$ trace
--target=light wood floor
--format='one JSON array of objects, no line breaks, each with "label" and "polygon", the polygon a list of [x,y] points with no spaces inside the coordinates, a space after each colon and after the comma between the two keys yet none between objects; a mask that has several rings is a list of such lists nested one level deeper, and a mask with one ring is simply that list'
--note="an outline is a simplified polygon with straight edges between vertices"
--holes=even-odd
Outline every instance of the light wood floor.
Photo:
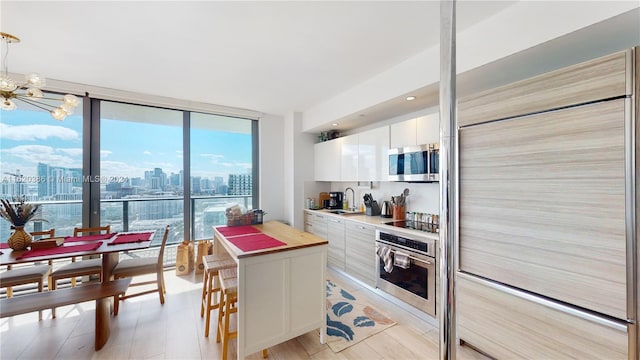
[{"label": "light wood floor", "polygon": [[[215,342],[215,329],[213,324],[209,338],[204,338],[204,319],[200,318],[201,276],[192,275],[183,277],[175,276],[175,271],[166,271],[167,292],[165,306],[160,305],[157,293],[126,300],[120,306],[119,316],[112,318],[110,339],[100,352],[94,351],[94,302],[58,308],[56,319],[51,319],[50,310],[44,313],[45,320],[39,322],[37,312],[0,320],[0,359],[221,359],[221,345]],[[297,338],[268,349],[270,359],[403,359],[438,359],[438,330],[434,327],[349,279],[329,270],[328,277],[394,319],[398,324],[357,344],[338,353],[334,353],[327,345],[321,345],[316,331],[305,334]],[[486,359],[464,346],[458,350],[458,359]],[[229,356],[230,360],[236,359],[235,342],[231,342]],[[251,354],[250,359],[262,359],[261,354]]]}]

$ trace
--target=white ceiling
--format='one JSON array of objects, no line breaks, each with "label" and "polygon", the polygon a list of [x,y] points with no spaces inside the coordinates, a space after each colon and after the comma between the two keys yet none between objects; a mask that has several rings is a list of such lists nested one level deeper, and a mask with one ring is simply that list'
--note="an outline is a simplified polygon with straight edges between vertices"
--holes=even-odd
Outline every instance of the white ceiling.
[{"label": "white ceiling", "polygon": [[[437,44],[439,40],[439,1],[273,2],[153,1],[118,2],[110,1],[4,1],[0,2],[0,30],[20,37],[22,42],[10,45],[9,72],[20,73],[37,72],[48,78],[96,86],[247,109],[280,115],[295,111],[304,111]],[[512,5],[514,1],[458,1],[457,26],[460,31]]]}]

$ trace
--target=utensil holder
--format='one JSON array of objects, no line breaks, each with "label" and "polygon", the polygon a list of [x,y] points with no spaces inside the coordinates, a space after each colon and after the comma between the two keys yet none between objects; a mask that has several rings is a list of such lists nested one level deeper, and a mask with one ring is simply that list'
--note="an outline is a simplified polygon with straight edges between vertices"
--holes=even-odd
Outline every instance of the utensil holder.
[{"label": "utensil holder", "polygon": [[405,207],[403,206],[393,206],[393,214],[392,216],[394,221],[397,220],[405,220]]}]

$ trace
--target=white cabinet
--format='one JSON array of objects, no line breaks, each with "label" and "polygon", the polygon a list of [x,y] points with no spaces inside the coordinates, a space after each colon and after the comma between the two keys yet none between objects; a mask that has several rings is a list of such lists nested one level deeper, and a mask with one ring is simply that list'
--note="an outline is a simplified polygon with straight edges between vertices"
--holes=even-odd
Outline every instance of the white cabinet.
[{"label": "white cabinet", "polygon": [[345,252],[346,256],[345,263],[345,269],[348,274],[362,281],[366,284],[373,287],[375,286],[377,260],[375,252],[375,228],[372,226],[353,221],[347,221],[345,227],[346,231],[345,240]]},{"label": "white cabinet", "polygon": [[327,223],[327,239],[329,243],[328,248],[328,265],[336,269],[344,271],[345,269],[345,221],[339,218],[329,217]]},{"label": "white cabinet", "polygon": [[341,139],[335,139],[333,140],[327,141],[315,144],[314,152],[315,158],[315,181],[341,181],[340,177],[341,167],[340,163],[341,153]]},{"label": "white cabinet", "polygon": [[390,148],[396,148],[406,146],[411,146],[416,145],[416,119],[413,119],[390,125]]},{"label": "white cabinet", "polygon": [[384,181],[388,180],[388,159],[389,137],[389,126],[382,127],[366,131],[358,134],[358,181]]},{"label": "white cabinet", "polygon": [[390,148],[395,148],[399,147],[421,145],[439,142],[439,114],[437,113],[432,114],[390,125]]},{"label": "white cabinet", "polygon": [[439,113],[435,113],[425,116],[416,119],[416,145],[430,144],[435,143],[439,143]]},{"label": "white cabinet", "polygon": [[358,181],[358,163],[359,159],[358,144],[359,138],[357,134],[341,137],[340,140],[340,165],[341,169],[340,176],[340,181]]}]

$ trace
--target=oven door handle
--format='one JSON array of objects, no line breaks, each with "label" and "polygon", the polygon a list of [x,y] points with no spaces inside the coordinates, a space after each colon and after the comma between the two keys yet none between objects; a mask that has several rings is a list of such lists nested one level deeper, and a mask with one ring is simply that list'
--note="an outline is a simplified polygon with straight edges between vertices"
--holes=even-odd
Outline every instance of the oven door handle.
[{"label": "oven door handle", "polygon": [[428,265],[432,265],[432,262],[423,260],[415,257],[409,256],[409,258],[414,260]]},{"label": "oven door handle", "polygon": [[[427,265],[432,265],[432,262],[425,260],[409,255],[408,256],[409,258],[416,261],[423,263]],[[391,249],[391,252],[395,253],[396,251],[397,250]]]}]

